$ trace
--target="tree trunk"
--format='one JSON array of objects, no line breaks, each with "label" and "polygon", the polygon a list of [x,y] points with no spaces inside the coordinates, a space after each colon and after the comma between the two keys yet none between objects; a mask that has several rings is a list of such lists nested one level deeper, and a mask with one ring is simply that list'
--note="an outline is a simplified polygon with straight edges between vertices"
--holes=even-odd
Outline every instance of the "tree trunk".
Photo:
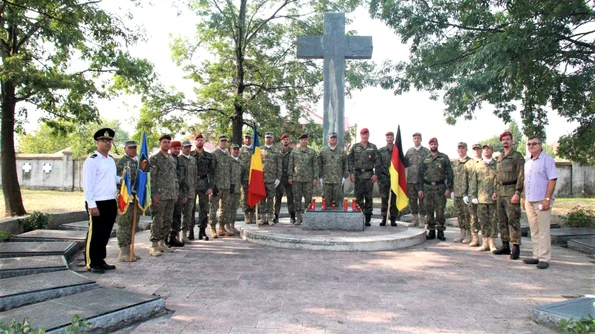
[{"label": "tree trunk", "polygon": [[234,113],[232,119],[232,137],[233,135],[232,142],[235,144],[242,145],[243,136],[242,132],[243,126],[243,110],[242,106],[235,104],[234,107]]},{"label": "tree trunk", "polygon": [[5,207],[5,214],[8,216],[19,216],[27,214],[23,204],[17,172],[14,144],[15,111],[16,107],[15,88],[13,83],[2,81],[2,106],[1,139],[1,156],[2,170],[1,174],[2,180],[2,189],[4,197]]},{"label": "tree trunk", "polygon": [[234,110],[232,118],[232,136],[233,134],[232,142],[241,146],[243,138],[242,132],[243,124],[243,114],[244,110],[243,105],[244,102],[243,95],[245,89],[244,82],[245,75],[244,70],[244,45],[246,30],[245,24],[247,0],[242,0],[240,4],[238,22],[239,22],[237,38],[235,42],[236,63],[235,86],[235,95]]}]

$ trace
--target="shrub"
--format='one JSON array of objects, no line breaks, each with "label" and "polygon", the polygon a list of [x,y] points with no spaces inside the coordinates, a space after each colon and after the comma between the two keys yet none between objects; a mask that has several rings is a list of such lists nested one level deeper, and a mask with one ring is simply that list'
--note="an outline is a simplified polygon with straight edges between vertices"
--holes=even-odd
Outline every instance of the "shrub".
[{"label": "shrub", "polygon": [[0,231],[0,242],[7,241],[12,237],[11,233],[7,231]]},{"label": "shrub", "polygon": [[[0,321],[0,334],[43,334],[47,332],[42,328],[38,329],[32,328],[30,323],[28,322],[27,318],[24,318],[22,323],[12,320],[11,324],[9,325],[2,321]],[[72,319],[71,325],[65,328],[65,330],[61,331],[60,334],[72,334],[89,333],[88,328],[90,327],[91,323],[82,318],[77,314],[75,314]]]},{"label": "shrub", "polygon": [[22,220],[24,232],[32,231],[38,229],[43,229],[47,228],[53,219],[53,215],[44,213],[37,211],[35,211],[30,214],[30,216]]},{"label": "shrub", "polygon": [[592,227],[595,223],[595,210],[586,209],[577,205],[569,211],[568,215],[564,216],[561,216],[561,218],[564,222],[566,226],[573,227]]},{"label": "shrub", "polygon": [[559,328],[562,333],[581,333],[579,334],[588,333],[595,333],[595,318],[589,314],[589,318],[582,318],[578,320],[574,320],[574,317],[567,320],[563,319],[560,323]]}]

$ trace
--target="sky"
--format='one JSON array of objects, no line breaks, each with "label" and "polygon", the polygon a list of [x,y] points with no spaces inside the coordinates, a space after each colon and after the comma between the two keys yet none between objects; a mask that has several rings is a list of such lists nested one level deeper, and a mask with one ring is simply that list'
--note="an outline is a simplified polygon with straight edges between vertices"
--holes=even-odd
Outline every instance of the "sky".
[{"label": "sky", "polygon": [[[380,147],[386,144],[384,133],[396,130],[400,124],[404,148],[412,147],[411,137],[414,132],[421,132],[423,137],[423,145],[427,147],[427,141],[433,137],[439,138],[439,150],[452,157],[456,156],[457,143],[463,141],[470,146],[474,143],[501,134],[508,126],[493,114],[489,105],[485,105],[483,110],[478,111],[473,120],[460,120],[453,126],[447,124],[443,115],[444,105],[440,97],[437,101],[430,100],[428,92],[411,91],[397,97],[390,91],[379,88],[367,88],[361,91],[352,91],[352,97],[345,100],[345,113],[350,125],[357,125],[358,129],[365,127],[370,130],[370,141]],[[134,24],[143,26],[147,35],[147,41],[133,46],[130,50],[134,56],[144,57],[153,63],[161,81],[166,86],[172,86],[181,91],[188,93],[193,87],[192,83],[183,78],[183,72],[172,62],[169,44],[173,37],[180,36],[192,37],[197,18],[191,13],[183,12],[178,16],[178,10],[167,1],[153,1],[151,5],[145,5],[134,9]],[[353,21],[345,29],[357,31],[357,35],[373,37],[373,52],[372,61],[380,63],[388,59],[395,61],[406,60],[409,56],[408,47],[400,42],[399,37],[380,21],[371,19],[366,9],[362,8],[347,16]],[[124,97],[108,101],[98,102],[101,117],[107,119],[121,119],[124,130],[133,133],[141,103],[136,97]],[[550,125],[546,127],[547,142],[551,143],[562,135],[570,133],[575,127],[553,112],[548,115]],[[106,0],[102,5],[114,11],[123,4],[118,0]],[[34,130],[38,124],[31,118],[26,130]],[[322,102],[312,110],[322,116]],[[521,125],[520,116],[518,112],[512,116]]]}]

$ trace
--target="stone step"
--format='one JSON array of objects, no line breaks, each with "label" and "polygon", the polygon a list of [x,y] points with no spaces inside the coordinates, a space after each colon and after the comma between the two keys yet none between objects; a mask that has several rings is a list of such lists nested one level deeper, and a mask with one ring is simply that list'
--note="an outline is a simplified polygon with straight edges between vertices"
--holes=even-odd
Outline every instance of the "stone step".
[{"label": "stone step", "polygon": [[20,257],[4,258],[0,258],[0,279],[43,273],[65,270],[68,270],[68,265],[66,259],[60,255],[47,255],[49,256]]},{"label": "stone step", "polygon": [[581,237],[595,236],[595,229],[591,228],[560,228],[558,229],[553,229],[550,231],[552,244],[559,245],[566,248],[568,240],[575,239]]},{"label": "stone step", "polygon": [[591,255],[595,255],[595,236],[589,236],[585,237],[581,237],[568,240],[567,245],[568,248]]},{"label": "stone step", "polygon": [[[530,230],[528,222],[529,221],[523,220],[520,221],[521,225],[521,233],[523,237],[530,237]],[[553,222],[551,222],[550,227],[550,229],[557,229],[561,228],[560,224]]]},{"label": "stone step", "polygon": [[21,321],[25,316],[33,328],[44,328],[47,333],[58,333],[71,323],[73,315],[77,314],[82,318],[91,323],[90,332],[108,333],[148,319],[152,317],[166,312],[164,299],[157,296],[139,294],[119,289],[105,288],[101,287],[83,292],[13,309],[0,313],[0,320],[9,323],[14,319]]},{"label": "stone step", "polygon": [[577,320],[582,318],[589,319],[590,316],[595,318],[595,306],[594,308],[595,298],[589,297],[585,297],[581,298],[577,298],[568,300],[561,302],[545,305],[537,307],[533,314],[533,318],[536,322],[554,329],[559,329],[559,327],[561,320],[567,320],[572,319]]},{"label": "stone step", "polygon": [[15,257],[40,256],[51,255],[62,255],[69,261],[76,252],[80,249],[80,245],[75,242],[68,241],[62,242],[57,241],[55,242],[8,242],[0,243],[0,258]]},{"label": "stone step", "polygon": [[33,241],[37,242],[44,241],[48,242],[61,241],[68,241],[75,242],[82,246],[84,245],[85,240],[87,232],[86,231],[64,230],[58,230],[40,229],[16,235],[11,238],[12,241],[29,242]]},{"label": "stone step", "polygon": [[81,275],[69,270],[16,277],[8,278],[0,280],[0,311],[4,311],[23,306],[44,301],[93,289],[100,288],[95,282]]}]

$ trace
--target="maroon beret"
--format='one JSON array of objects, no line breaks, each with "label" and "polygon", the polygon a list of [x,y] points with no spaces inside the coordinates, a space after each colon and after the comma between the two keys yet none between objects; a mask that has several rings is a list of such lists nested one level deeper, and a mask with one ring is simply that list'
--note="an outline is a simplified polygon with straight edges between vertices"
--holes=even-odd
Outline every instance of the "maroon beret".
[{"label": "maroon beret", "polygon": [[170,147],[170,148],[181,147],[181,142],[179,141],[172,141]]},{"label": "maroon beret", "polygon": [[289,138],[289,135],[285,133],[286,134],[284,134],[279,138],[282,140],[286,138]]},{"label": "maroon beret", "polygon": [[512,140],[513,138],[513,136],[511,132],[510,131],[507,131],[503,132],[499,137],[500,142],[504,136],[510,136]]},{"label": "maroon beret", "polygon": [[429,144],[433,142],[439,143],[438,142],[437,138],[434,137],[429,140]]},{"label": "maroon beret", "polygon": [[366,128],[362,128],[360,132],[360,134],[364,134],[369,133],[369,130]]}]

